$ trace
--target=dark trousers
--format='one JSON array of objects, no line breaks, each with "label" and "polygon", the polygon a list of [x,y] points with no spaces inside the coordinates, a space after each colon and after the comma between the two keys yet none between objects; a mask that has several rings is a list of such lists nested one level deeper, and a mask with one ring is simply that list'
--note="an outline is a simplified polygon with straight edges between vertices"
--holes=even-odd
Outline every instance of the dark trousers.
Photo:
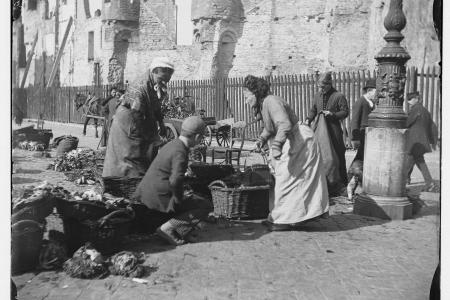
[{"label": "dark trousers", "polygon": [[354,160],[359,160],[363,161],[364,160],[364,156],[365,138],[365,129],[360,129],[360,140],[359,138],[360,144],[355,157]]},{"label": "dark trousers", "polygon": [[213,208],[212,203],[207,199],[195,196],[183,199],[182,203],[176,205],[174,212],[167,213],[149,209],[145,217],[149,218],[146,226],[150,226],[147,231],[153,232],[164,223],[169,222],[176,232],[183,238],[193,230],[200,221],[205,220]]},{"label": "dark trousers", "polygon": [[407,158],[406,167],[408,179],[410,179],[414,166],[414,165],[418,165],[417,166],[421,172],[426,184],[431,184],[433,179],[432,178],[423,156],[423,154],[417,154],[413,155],[409,154]]}]

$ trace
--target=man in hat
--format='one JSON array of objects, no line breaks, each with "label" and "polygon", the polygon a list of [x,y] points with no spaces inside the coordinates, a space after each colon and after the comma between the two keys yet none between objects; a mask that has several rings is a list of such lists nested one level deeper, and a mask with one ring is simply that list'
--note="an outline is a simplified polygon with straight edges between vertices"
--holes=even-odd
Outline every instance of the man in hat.
[{"label": "man in hat", "polygon": [[329,191],[330,195],[336,195],[346,193],[347,177],[345,157],[346,148],[344,143],[343,132],[341,125],[341,121],[347,117],[349,112],[347,101],[344,95],[336,90],[332,85],[331,72],[326,72],[320,76],[319,80],[320,88],[320,92],[315,95],[313,105],[307,118],[307,123],[311,126],[311,122],[318,116],[323,114],[327,126],[329,141],[334,149],[337,158],[334,162],[335,166],[334,167],[338,169],[338,178],[334,178],[331,184],[330,176],[326,176],[329,182]]},{"label": "man in hat", "polygon": [[354,192],[358,186],[361,186],[363,175],[363,165],[365,141],[365,130],[368,125],[368,116],[375,106],[373,101],[374,101],[376,93],[376,79],[368,79],[363,88],[363,94],[360,98],[353,106],[353,112],[351,122],[352,142],[358,149],[354,159],[349,168],[348,173],[348,177],[349,183],[347,187],[347,195],[350,201],[352,200]]},{"label": "man in hat", "polygon": [[355,141],[358,146],[358,150],[354,159],[357,160],[364,160],[365,129],[368,125],[368,116],[374,108],[374,101],[376,93],[376,79],[369,79],[366,83],[363,88],[363,94],[359,100],[355,102],[353,106],[353,110],[351,122],[352,137],[352,141]]},{"label": "man in hat", "polygon": [[410,182],[410,177],[414,167],[414,165],[417,165],[422,174],[426,184],[425,191],[435,191],[435,184],[432,178],[424,158],[425,153],[431,152],[431,148],[435,149],[438,137],[437,127],[435,125],[429,112],[422,104],[419,92],[407,93],[407,101],[411,107],[408,113],[407,124],[406,150],[408,154],[406,168],[408,177],[407,181]]},{"label": "man in hat", "polygon": [[139,86],[129,86],[117,109],[112,123],[104,162],[103,177],[123,177],[134,178],[143,176],[157,153],[157,148],[161,143],[158,131],[158,126],[163,137],[165,134],[165,128],[161,111],[161,101],[167,97],[167,85],[174,71],[174,66],[166,57],[157,57],[152,62],[150,66],[149,74],[145,82]]},{"label": "man in hat", "polygon": [[149,217],[153,231],[156,227],[160,226],[156,231],[158,235],[168,242],[173,245],[180,245],[186,242],[188,235],[199,222],[207,217],[212,208],[209,201],[196,198],[187,198],[183,196],[183,181],[188,165],[188,156],[189,148],[193,147],[201,141],[205,127],[205,124],[201,118],[197,116],[192,116],[187,118],[183,121],[179,138],[172,141],[165,145],[158,154],[135,191],[134,198],[147,206],[150,210]]}]

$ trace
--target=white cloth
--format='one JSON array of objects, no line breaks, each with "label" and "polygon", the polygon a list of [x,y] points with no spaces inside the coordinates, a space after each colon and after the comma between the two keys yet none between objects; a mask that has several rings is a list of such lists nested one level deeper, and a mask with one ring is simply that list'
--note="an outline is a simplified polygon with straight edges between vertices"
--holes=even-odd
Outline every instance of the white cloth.
[{"label": "white cloth", "polygon": [[364,95],[363,96],[365,99],[369,104],[370,108],[373,108],[374,106],[374,105],[373,101],[368,98]]},{"label": "white cloth", "polygon": [[275,171],[274,206],[269,215],[268,220],[277,224],[291,224],[301,222],[321,215],[329,210],[329,202],[327,184],[322,161],[320,155],[319,146],[314,136],[312,129],[305,125],[296,124],[288,135],[287,139],[283,146],[280,160],[271,159],[271,163]]},{"label": "white cloth", "polygon": [[164,68],[169,68],[174,70],[174,65],[170,60],[169,58],[165,57],[155,57],[152,61],[150,67],[150,72],[155,68],[159,67]]}]

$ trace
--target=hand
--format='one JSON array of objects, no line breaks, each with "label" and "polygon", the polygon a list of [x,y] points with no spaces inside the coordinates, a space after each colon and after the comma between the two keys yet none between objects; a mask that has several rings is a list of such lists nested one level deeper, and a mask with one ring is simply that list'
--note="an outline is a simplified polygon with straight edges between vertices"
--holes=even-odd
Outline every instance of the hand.
[{"label": "hand", "polygon": [[360,146],[360,141],[354,140],[355,141],[351,141],[352,147],[354,149],[358,149]]},{"label": "hand", "polygon": [[167,131],[165,126],[161,126],[160,129],[160,135],[161,137],[165,137],[167,135]]},{"label": "hand", "polygon": [[272,148],[272,156],[275,160],[279,160],[282,154],[281,151],[277,148]]},{"label": "hand", "polygon": [[325,117],[331,116],[334,114],[328,110],[323,110],[325,111],[322,111]]}]

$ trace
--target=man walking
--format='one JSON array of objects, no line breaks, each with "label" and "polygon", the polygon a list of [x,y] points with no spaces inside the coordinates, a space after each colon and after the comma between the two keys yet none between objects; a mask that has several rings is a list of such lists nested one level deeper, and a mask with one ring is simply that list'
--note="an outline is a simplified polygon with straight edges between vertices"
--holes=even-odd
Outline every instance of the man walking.
[{"label": "man walking", "polygon": [[433,128],[434,126],[431,116],[427,109],[422,104],[419,92],[407,93],[407,100],[411,107],[411,108],[408,114],[407,125],[408,130],[407,132],[406,147],[408,155],[406,166],[407,176],[408,176],[407,181],[410,181],[410,177],[414,167],[414,165],[417,165],[422,174],[426,184],[424,191],[432,191],[436,188],[424,158],[425,153],[431,152],[431,147],[435,149],[437,141],[437,130]]}]

